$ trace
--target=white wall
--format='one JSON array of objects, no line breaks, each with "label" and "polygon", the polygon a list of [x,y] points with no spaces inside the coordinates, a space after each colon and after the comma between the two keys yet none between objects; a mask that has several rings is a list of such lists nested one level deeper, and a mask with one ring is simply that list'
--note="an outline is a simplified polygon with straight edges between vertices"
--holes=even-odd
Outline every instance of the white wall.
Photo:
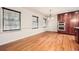
[{"label": "white wall", "polygon": [[[16,7],[10,7],[8,8],[16,10],[21,11],[22,15],[21,13],[21,30],[20,31],[16,31],[4,32],[2,30],[2,26],[1,25],[3,24],[1,24],[3,20],[1,19],[3,18],[0,18],[0,45],[2,45],[16,40],[26,37],[40,33],[45,31],[45,28],[42,28],[42,23],[43,15],[42,15],[39,13],[35,11],[28,8]],[[39,16],[39,21],[40,25],[38,26],[41,28],[36,29],[32,29],[32,15]],[[2,16],[2,10],[0,7],[0,17],[3,17]]]},{"label": "white wall", "polygon": [[57,15],[55,15],[51,18],[53,19],[48,19],[48,22],[47,31],[50,31],[57,32]]}]

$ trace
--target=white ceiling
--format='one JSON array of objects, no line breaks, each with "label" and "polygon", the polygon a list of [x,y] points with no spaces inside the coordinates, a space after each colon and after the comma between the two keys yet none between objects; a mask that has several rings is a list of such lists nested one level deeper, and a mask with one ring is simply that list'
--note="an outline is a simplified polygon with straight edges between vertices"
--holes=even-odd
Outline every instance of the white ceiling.
[{"label": "white ceiling", "polygon": [[49,11],[51,8],[52,12],[51,10],[52,15],[54,15],[66,12],[74,11],[79,10],[79,7],[31,7],[34,9],[38,11],[47,16],[49,15],[50,11]]}]

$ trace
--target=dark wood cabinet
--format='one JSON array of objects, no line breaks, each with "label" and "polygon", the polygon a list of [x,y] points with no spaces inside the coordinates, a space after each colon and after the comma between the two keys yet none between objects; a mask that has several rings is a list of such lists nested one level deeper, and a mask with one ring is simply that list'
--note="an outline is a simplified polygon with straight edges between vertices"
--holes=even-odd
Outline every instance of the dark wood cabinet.
[{"label": "dark wood cabinet", "polygon": [[76,27],[75,30],[75,38],[77,43],[79,43],[79,27]]},{"label": "dark wood cabinet", "polygon": [[71,34],[75,34],[75,30],[74,29],[75,27],[79,27],[79,11],[73,11],[75,12],[70,12],[59,14],[58,15],[58,22],[64,22],[65,24],[65,31],[57,31],[61,33]]}]

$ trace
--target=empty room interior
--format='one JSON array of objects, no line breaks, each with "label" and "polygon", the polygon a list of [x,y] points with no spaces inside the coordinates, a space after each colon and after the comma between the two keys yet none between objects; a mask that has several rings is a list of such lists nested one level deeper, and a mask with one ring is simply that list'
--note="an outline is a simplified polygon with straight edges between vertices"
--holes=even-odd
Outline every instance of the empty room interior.
[{"label": "empty room interior", "polygon": [[0,51],[78,51],[79,49],[79,7],[0,7]]}]

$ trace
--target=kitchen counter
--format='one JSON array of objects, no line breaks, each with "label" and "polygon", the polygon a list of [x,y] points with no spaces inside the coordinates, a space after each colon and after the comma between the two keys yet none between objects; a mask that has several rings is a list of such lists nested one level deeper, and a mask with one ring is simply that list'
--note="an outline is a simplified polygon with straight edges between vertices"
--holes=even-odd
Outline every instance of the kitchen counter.
[{"label": "kitchen counter", "polygon": [[75,29],[79,29],[79,27],[75,27]]}]

